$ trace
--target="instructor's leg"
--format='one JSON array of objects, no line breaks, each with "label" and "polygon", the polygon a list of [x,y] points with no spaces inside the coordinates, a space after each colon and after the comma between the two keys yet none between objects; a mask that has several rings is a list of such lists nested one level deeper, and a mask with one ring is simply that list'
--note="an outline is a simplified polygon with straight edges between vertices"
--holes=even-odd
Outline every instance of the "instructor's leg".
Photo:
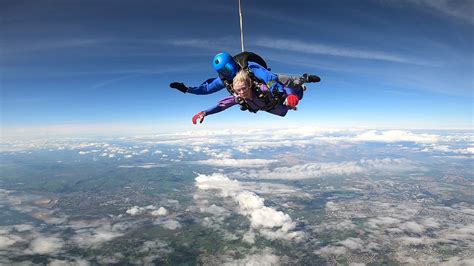
[{"label": "instructor's leg", "polygon": [[302,89],[303,81],[302,83],[301,77],[291,76],[284,74],[278,74],[278,78],[279,82],[280,82],[287,87],[289,87],[295,89]]}]

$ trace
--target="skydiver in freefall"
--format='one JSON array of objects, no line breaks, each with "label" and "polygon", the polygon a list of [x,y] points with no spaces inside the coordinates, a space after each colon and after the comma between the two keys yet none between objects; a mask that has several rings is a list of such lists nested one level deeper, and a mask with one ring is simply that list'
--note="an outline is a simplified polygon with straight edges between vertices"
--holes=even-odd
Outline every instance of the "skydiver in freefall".
[{"label": "skydiver in freefall", "polygon": [[285,116],[290,109],[296,110],[296,107],[303,95],[303,90],[286,87],[279,83],[276,82],[272,92],[266,84],[253,82],[248,72],[244,70],[240,70],[233,79],[233,86],[234,94],[223,99],[216,105],[206,110],[200,112],[193,116],[192,121],[195,125],[198,120],[201,124],[203,121],[205,116],[211,115],[225,110],[235,105],[240,104],[242,110],[247,110],[254,113],[261,110],[273,114],[280,116]]},{"label": "skydiver in freefall", "polygon": [[[222,111],[236,104],[240,104],[242,110],[247,110],[254,113],[260,110],[264,110],[277,115],[284,116],[289,109],[296,109],[296,106],[303,96],[303,92],[306,88],[304,83],[319,82],[320,78],[315,75],[304,74],[300,77],[293,77],[285,75],[278,75],[274,74],[268,69],[265,61],[259,56],[250,52],[243,52],[233,57],[227,53],[221,53],[215,56],[213,60],[213,67],[219,73],[219,78],[212,78],[207,80],[197,87],[187,87],[183,83],[175,82],[171,83],[170,87],[178,90],[186,94],[186,92],[199,95],[210,94],[220,90],[226,88],[232,96],[226,98],[220,101],[217,106],[201,112],[197,114],[193,117],[193,124],[198,120],[203,121],[204,116]],[[239,71],[239,77],[238,84],[235,83],[235,77]],[[240,92],[235,91],[237,85],[239,85]]]}]

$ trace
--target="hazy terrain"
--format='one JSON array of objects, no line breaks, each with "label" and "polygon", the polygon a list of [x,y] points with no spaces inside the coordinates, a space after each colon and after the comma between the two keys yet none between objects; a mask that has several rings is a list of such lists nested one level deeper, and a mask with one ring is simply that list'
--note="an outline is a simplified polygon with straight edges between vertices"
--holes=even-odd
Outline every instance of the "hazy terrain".
[{"label": "hazy terrain", "polygon": [[0,164],[0,264],[23,263],[60,263],[99,264],[130,263],[185,264],[203,263],[208,265],[266,263],[270,265],[293,263],[308,264],[427,264],[474,265],[474,219],[473,174],[474,134],[466,131],[346,130],[325,130],[309,127],[297,129],[234,131],[201,131],[172,134],[88,139],[84,138],[5,140],[1,143]]}]

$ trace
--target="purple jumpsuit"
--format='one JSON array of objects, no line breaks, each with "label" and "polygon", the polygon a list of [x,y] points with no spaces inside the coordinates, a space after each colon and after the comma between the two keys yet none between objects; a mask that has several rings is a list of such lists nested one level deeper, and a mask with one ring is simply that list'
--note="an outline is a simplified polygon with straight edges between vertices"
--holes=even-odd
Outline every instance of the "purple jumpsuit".
[{"label": "purple jumpsuit", "polygon": [[[253,89],[251,94],[253,95],[252,99],[245,99],[246,103],[255,111],[260,110],[266,111],[270,113],[280,116],[285,116],[289,109],[288,107],[282,104],[277,104],[272,109],[266,110],[266,103],[262,99],[258,98]],[[208,109],[204,111],[206,115],[214,114],[222,111],[239,103],[237,101],[237,96],[229,96],[219,101],[217,105]],[[270,102],[272,101],[272,97],[271,93],[266,93],[266,100]],[[261,90],[264,92],[268,92],[268,87],[265,85],[261,85]]]}]

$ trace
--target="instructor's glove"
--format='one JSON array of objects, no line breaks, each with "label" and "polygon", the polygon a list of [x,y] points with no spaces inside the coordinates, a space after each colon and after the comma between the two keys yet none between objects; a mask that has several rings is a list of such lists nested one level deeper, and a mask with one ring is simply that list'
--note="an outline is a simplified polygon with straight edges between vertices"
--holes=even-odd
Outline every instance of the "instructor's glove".
[{"label": "instructor's glove", "polygon": [[173,82],[168,85],[172,88],[176,89],[184,93],[186,93],[188,89],[183,83],[177,82]]},{"label": "instructor's glove", "polygon": [[295,95],[289,94],[291,95],[288,95],[284,103],[286,105],[291,109],[296,109],[296,105],[297,105],[299,101],[297,96]]},{"label": "instructor's glove", "polygon": [[201,112],[203,111],[200,112],[193,116],[192,120],[193,124],[196,124],[197,122],[198,119],[200,124],[201,123],[202,123],[204,119],[205,115],[206,116],[205,112]]}]

